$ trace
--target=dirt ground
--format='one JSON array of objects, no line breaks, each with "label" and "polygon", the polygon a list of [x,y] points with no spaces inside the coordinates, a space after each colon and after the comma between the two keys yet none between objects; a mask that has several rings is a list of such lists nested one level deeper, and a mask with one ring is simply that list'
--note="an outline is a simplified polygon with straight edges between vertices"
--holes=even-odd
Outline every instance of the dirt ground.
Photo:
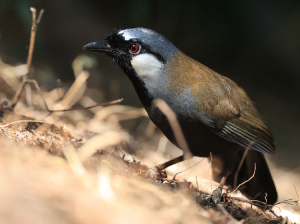
[{"label": "dirt ground", "polygon": [[[238,192],[232,193],[225,186],[220,204],[213,203],[211,196],[212,190],[218,188],[218,183],[211,181],[209,161],[195,158],[167,168],[165,176],[149,178],[147,171],[152,167],[180,154],[180,150],[171,145],[149,120],[144,110],[117,104],[84,110],[50,113],[45,110],[40,94],[32,86],[21,94],[21,98],[13,111],[9,110],[10,100],[18,89],[21,83],[20,73],[24,72],[25,67],[8,65],[0,62],[0,81],[2,121],[0,127],[0,177],[1,181],[0,192],[0,223],[147,223],[289,223],[300,222],[299,209],[296,205],[299,197],[297,191],[300,187],[299,170],[288,170],[271,163],[271,168],[279,193],[279,203],[274,206],[249,200]],[[89,73],[77,65],[77,79],[70,89],[58,88],[49,92],[42,91],[49,108],[58,109],[91,105],[95,103],[83,93],[87,90],[86,83]]]}]

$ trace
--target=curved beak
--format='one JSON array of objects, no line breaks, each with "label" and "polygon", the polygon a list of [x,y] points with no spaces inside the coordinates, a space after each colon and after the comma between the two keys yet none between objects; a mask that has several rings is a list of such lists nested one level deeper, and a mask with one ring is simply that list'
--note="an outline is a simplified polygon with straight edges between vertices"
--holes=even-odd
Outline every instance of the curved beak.
[{"label": "curved beak", "polygon": [[109,54],[111,54],[113,50],[108,43],[108,41],[107,40],[103,40],[101,41],[93,42],[85,45],[83,48],[83,50],[91,51],[96,52],[104,53]]}]

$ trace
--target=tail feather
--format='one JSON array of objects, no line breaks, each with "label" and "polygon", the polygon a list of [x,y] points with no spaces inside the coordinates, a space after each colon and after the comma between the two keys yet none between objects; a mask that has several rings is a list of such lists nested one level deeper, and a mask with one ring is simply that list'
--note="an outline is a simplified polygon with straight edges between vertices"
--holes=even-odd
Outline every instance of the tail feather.
[{"label": "tail feather", "polygon": [[[256,171],[254,176],[251,180],[240,187],[239,190],[248,197],[253,200],[259,200],[264,202],[267,200],[267,204],[274,204],[277,200],[277,193],[276,188],[274,183],[267,163],[265,158],[263,154],[255,150],[249,150],[247,154],[244,162],[239,172],[237,179],[237,184],[242,183],[247,180],[252,176],[254,172],[255,166],[256,163]],[[239,164],[235,164],[235,168],[231,174],[227,177],[226,182],[227,185],[231,185],[233,188],[234,182],[234,178],[236,170]],[[240,158],[242,158],[242,154],[241,152]]]}]

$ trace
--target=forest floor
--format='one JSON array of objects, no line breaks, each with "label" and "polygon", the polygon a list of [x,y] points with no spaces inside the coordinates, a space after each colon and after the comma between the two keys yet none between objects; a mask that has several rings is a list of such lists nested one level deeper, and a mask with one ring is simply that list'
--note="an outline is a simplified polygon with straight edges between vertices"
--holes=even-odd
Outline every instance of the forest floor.
[{"label": "forest floor", "polygon": [[[3,114],[0,126],[0,176],[1,182],[0,223],[145,223],[283,223],[293,223],[299,220],[299,208],[295,206],[298,200],[297,187],[300,182],[299,174],[295,171],[288,172],[271,164],[271,169],[282,200],[274,206],[249,200],[238,192],[232,193],[226,186],[222,192],[221,203],[215,204],[211,198],[211,192],[219,185],[211,180],[208,162],[191,167],[196,161],[175,165],[166,170],[167,177],[149,178],[146,174],[149,168],[168,160],[168,152],[174,149],[149,120],[143,109],[115,104],[88,109],[65,112],[50,112],[44,109],[41,94],[32,88],[29,95],[24,90],[13,111],[9,110],[10,100],[21,84],[19,73],[22,69],[26,72],[24,66],[12,66],[0,62],[1,105]],[[84,95],[88,73],[77,67],[77,78],[70,89],[58,88],[49,92],[42,91],[49,108],[69,108],[74,105],[79,106],[93,105],[93,100]],[[133,122],[133,132],[127,131],[123,125],[127,122]],[[174,180],[174,175],[184,170],[184,175],[179,173]],[[199,174],[199,170],[203,171],[204,175]]]}]

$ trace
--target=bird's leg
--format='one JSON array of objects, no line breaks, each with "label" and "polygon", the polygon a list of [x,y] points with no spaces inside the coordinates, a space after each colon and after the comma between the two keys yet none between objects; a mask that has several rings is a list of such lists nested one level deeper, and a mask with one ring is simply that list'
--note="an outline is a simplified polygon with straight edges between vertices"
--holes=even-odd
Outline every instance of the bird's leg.
[{"label": "bird's leg", "polygon": [[162,176],[166,176],[166,174],[161,171],[168,167],[183,161],[184,160],[184,156],[182,155],[178,157],[177,157],[166,162],[162,164],[154,166],[154,167],[149,169],[146,173],[145,176],[149,177],[154,179],[155,178]]},{"label": "bird's leg", "polygon": [[216,205],[221,202],[222,191],[223,187],[224,186],[226,181],[226,177],[224,176],[223,176],[220,182],[220,185],[212,192],[211,197],[213,201]]},{"label": "bird's leg", "polygon": [[182,155],[178,157],[177,157],[166,162],[162,164],[155,166],[158,167],[160,169],[164,169],[168,167],[183,161],[184,160],[184,156]]}]

